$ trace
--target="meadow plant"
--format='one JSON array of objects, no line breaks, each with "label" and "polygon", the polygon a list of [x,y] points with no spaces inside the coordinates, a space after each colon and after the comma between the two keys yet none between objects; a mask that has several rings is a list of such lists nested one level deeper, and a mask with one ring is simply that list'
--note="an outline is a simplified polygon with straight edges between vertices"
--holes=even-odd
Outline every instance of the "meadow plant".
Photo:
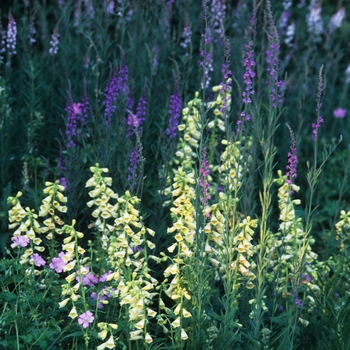
[{"label": "meadow plant", "polygon": [[345,2],[317,1],[195,1],[59,0],[51,2],[12,1],[2,3],[0,30],[0,292],[0,349],[149,349],[278,349],[350,349],[349,245],[350,214],[348,193],[349,137],[347,133],[349,77],[349,5]]}]

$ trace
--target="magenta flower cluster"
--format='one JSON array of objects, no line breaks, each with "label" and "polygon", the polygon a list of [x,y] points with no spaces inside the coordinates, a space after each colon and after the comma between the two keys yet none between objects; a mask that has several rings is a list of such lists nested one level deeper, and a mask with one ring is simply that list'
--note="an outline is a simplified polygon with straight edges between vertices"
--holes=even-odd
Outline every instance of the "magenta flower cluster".
[{"label": "magenta flower cluster", "polygon": [[178,81],[175,81],[174,88],[172,93],[170,97],[169,107],[169,111],[168,111],[170,116],[168,124],[168,128],[166,130],[167,135],[172,139],[176,138],[177,134],[177,128],[179,123],[180,115],[181,117],[182,100],[180,94],[179,88]]},{"label": "magenta flower cluster", "polygon": [[345,118],[347,111],[345,109],[341,108],[338,108],[334,110],[333,113],[334,117],[337,118]]}]

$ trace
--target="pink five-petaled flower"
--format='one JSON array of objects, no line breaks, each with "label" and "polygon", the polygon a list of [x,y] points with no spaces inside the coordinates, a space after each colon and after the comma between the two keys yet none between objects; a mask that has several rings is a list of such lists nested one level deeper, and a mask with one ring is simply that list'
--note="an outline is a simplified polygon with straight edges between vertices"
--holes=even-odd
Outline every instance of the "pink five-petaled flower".
[{"label": "pink five-petaled flower", "polygon": [[338,108],[334,110],[333,113],[334,117],[337,118],[344,118],[346,116],[346,112],[348,112],[344,109],[342,108]]},{"label": "pink five-petaled flower", "polygon": [[44,260],[39,254],[36,253],[31,255],[31,259],[33,260],[34,265],[38,267],[43,266],[47,263]]},{"label": "pink five-petaled flower", "polygon": [[78,321],[79,324],[83,326],[83,328],[87,328],[91,322],[92,323],[94,321],[94,317],[92,313],[89,310],[79,316]]},{"label": "pink five-petaled flower", "polygon": [[52,261],[49,266],[50,268],[55,270],[57,274],[62,272],[64,267],[66,264],[66,262],[60,257],[56,257],[52,259]]},{"label": "pink five-petaled flower", "polygon": [[28,244],[30,240],[28,237],[24,236],[16,236],[11,238],[11,240],[15,243],[11,244],[12,249],[18,246],[22,247],[26,247]]}]

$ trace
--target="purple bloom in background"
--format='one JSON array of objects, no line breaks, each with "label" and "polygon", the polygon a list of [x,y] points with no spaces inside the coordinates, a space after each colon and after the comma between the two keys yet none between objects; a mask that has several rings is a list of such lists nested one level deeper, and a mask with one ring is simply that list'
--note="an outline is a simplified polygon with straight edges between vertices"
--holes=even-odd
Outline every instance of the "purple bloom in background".
[{"label": "purple bloom in background", "polygon": [[68,92],[68,97],[66,110],[67,114],[66,130],[67,142],[67,148],[71,148],[76,146],[74,139],[77,135],[78,124],[81,127],[86,124],[85,120],[87,117],[87,112],[89,104],[88,99],[85,92],[83,103],[77,103],[73,102],[70,91],[70,88]]},{"label": "purple bloom in background", "polygon": [[288,154],[288,159],[287,172],[286,174],[287,178],[286,182],[289,184],[293,184],[293,178],[297,178],[297,163],[298,165],[297,149],[295,136],[291,128],[288,124],[286,124],[289,130],[291,142],[290,151]]},{"label": "purple bloom in background", "polygon": [[94,293],[91,293],[91,297],[92,299],[97,301],[97,306],[100,310],[101,309],[103,308],[103,304],[100,301],[106,300],[108,298],[104,295],[100,295],[100,297],[96,292],[92,292]]},{"label": "purple bloom in background", "polygon": [[4,58],[4,55],[6,51],[6,32],[3,28],[0,22],[0,62],[3,62]]},{"label": "purple bloom in background", "polygon": [[299,308],[301,308],[303,305],[303,303],[297,298],[296,297],[295,302],[296,306]]},{"label": "purple bloom in background", "polygon": [[49,54],[53,56],[57,54],[58,50],[59,41],[59,37],[60,35],[58,29],[58,25],[56,25],[53,33],[51,36],[50,45]]},{"label": "purple bloom in background", "polygon": [[329,30],[330,34],[336,29],[341,27],[342,24],[346,14],[345,12],[345,8],[342,7],[332,16],[330,21],[329,24]]},{"label": "purple bloom in background", "polygon": [[16,54],[16,42],[17,30],[17,26],[15,21],[11,13],[9,15],[9,19],[6,36],[6,45],[9,56],[11,56]]},{"label": "purple bloom in background", "polygon": [[[253,41],[246,45],[246,57],[243,62],[243,66],[246,68],[243,75],[243,79],[245,87],[242,93],[242,101],[246,107],[252,103],[251,96],[255,94],[255,91],[253,85],[253,79],[256,75],[254,68],[256,64],[254,58]],[[236,130],[238,134],[241,130],[240,125],[246,121],[250,121],[250,115],[244,111],[240,114],[241,118],[237,122],[238,126]]]},{"label": "purple bloom in background", "polygon": [[232,71],[230,69],[230,49],[231,51],[230,45],[228,39],[225,44],[225,63],[222,64],[222,72],[224,80],[220,85],[222,86],[221,91],[221,92],[223,96],[223,105],[220,109],[220,113],[224,113],[227,109],[231,100],[231,95],[229,94],[231,90],[232,79],[229,77],[232,75]]},{"label": "purple bloom in background", "polygon": [[342,108],[338,108],[334,110],[333,113],[334,117],[337,118],[344,118],[346,116],[346,112],[348,112],[344,109]]},{"label": "purple bloom in background", "polygon": [[105,0],[104,4],[106,11],[107,14],[110,15],[114,14],[115,3],[114,0]]},{"label": "purple bloom in background", "polygon": [[253,80],[252,80],[256,75],[253,69],[254,68],[256,64],[253,57],[254,56],[253,43],[254,42],[250,42],[246,47],[246,57],[243,62],[243,66],[245,67],[245,71],[243,77],[245,88],[242,94],[243,99],[242,100],[244,104],[249,104],[252,102],[250,98],[250,95],[254,95],[255,93],[253,86]]},{"label": "purple bloom in background", "polygon": [[29,42],[30,45],[33,45],[36,41],[35,37],[36,31],[34,20],[34,16],[32,15],[30,19],[29,32],[28,34]]},{"label": "purple bloom in background", "polygon": [[33,261],[34,265],[38,267],[43,266],[47,263],[44,260],[39,254],[35,253],[30,256]]},{"label": "purple bloom in background", "polygon": [[67,263],[61,258],[60,257],[56,257],[52,259],[52,261],[49,266],[50,268],[55,270],[56,273],[60,273],[64,270],[63,269]]},{"label": "purple bloom in background", "polygon": [[324,118],[323,120],[322,116],[320,116],[317,118],[317,122],[312,124],[312,137],[315,142],[317,140],[318,130],[323,122],[324,122]]},{"label": "purple bloom in background", "polygon": [[135,115],[129,112],[128,113],[126,119],[126,123],[128,126],[128,131],[126,137],[130,137],[137,132],[138,133],[142,133],[143,129],[142,125],[145,119],[144,117],[145,117],[147,110],[147,101],[146,96],[145,89],[144,89],[137,106]]},{"label": "purple bloom in background", "polygon": [[178,126],[181,113],[182,102],[180,94],[178,80],[176,80],[174,84],[174,87],[172,95],[170,97],[169,107],[169,111],[170,119],[169,117],[168,127],[166,130],[167,135],[169,135],[170,139],[172,139],[176,138],[177,134],[177,128]]},{"label": "purple bloom in background", "polygon": [[214,39],[214,43],[219,41],[223,42],[225,37],[224,24],[226,12],[226,9],[225,0],[212,0],[211,4],[210,13],[210,18],[211,20],[214,33],[218,36],[218,39]]},{"label": "purple bloom in background", "polygon": [[17,246],[24,247],[26,247],[27,246],[30,240],[28,237],[24,236],[16,236],[11,238],[11,240],[15,243],[10,246],[13,248]]},{"label": "purple bloom in background", "polygon": [[133,149],[130,155],[127,180],[130,182],[130,188],[133,189],[137,184],[138,173],[137,172],[139,163],[140,163],[142,157],[141,150],[138,143],[137,143],[135,147]]},{"label": "purple bloom in background", "polygon": [[108,277],[109,276],[113,273],[112,270],[109,270],[108,272],[100,276],[99,281],[100,282],[106,282]]},{"label": "purple bloom in background", "polygon": [[128,68],[124,62],[123,62],[118,72],[115,72],[110,78],[106,86],[104,95],[105,97],[104,106],[105,104],[105,110],[104,114],[106,125],[109,125],[112,117],[116,109],[116,102],[117,98],[120,93],[126,94],[128,91]]},{"label": "purple bloom in background", "polygon": [[83,326],[83,328],[86,328],[90,326],[88,325],[94,321],[94,317],[90,310],[87,311],[79,316],[78,321],[79,324]]},{"label": "purple bloom in background", "polygon": [[[180,46],[184,48],[187,52],[187,49],[190,45],[191,41],[192,33],[190,25],[187,25],[186,27],[185,25],[182,36],[183,41],[180,44]],[[185,56],[189,56],[187,55],[190,53],[186,52]]]},{"label": "purple bloom in background", "polygon": [[94,284],[98,283],[99,280],[98,279],[93,273],[89,272],[90,270],[89,267],[85,267],[88,271],[88,273],[85,275],[77,276],[76,279],[77,281],[82,283],[83,285],[92,287]]},{"label": "purple bloom in background", "polygon": [[274,23],[273,15],[271,9],[271,5],[270,1],[267,2],[268,34],[268,39],[269,47],[266,53],[267,71],[269,75],[269,78],[266,82],[270,89],[270,97],[271,103],[273,108],[276,108],[278,104],[282,104],[282,96],[278,93],[278,89],[282,86],[283,82],[278,80],[278,70],[279,72],[278,64],[279,60],[278,58],[280,51],[280,46],[278,33]]},{"label": "purple bloom in background", "polygon": [[[203,67],[204,71],[204,78],[205,84],[203,81],[201,84],[202,88],[207,88],[209,85],[211,78],[209,75],[209,71],[213,71],[212,60],[213,62],[211,53],[204,51],[206,50],[201,50],[200,54],[203,58],[203,61],[200,62],[200,65]],[[205,45],[207,45],[210,43],[211,39],[210,37],[206,38],[205,39]],[[205,37],[204,34],[203,37]]]},{"label": "purple bloom in background", "polygon": [[302,276],[302,283],[310,283],[312,280],[312,278],[307,274],[303,275]]}]

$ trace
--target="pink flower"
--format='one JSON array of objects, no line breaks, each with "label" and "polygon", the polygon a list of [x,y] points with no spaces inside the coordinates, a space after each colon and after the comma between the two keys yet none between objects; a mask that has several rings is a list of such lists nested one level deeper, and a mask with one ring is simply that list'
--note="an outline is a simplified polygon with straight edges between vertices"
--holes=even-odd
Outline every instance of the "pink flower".
[{"label": "pink flower", "polygon": [[47,263],[44,260],[39,254],[36,253],[31,255],[31,259],[33,260],[34,265],[38,267],[43,266]]},{"label": "pink flower", "polygon": [[94,321],[94,317],[92,313],[89,310],[79,316],[78,321],[79,324],[83,326],[83,328],[87,328],[91,322],[92,323]]},{"label": "pink flower", "polygon": [[50,268],[55,270],[57,274],[62,272],[64,267],[66,264],[66,262],[62,259],[60,257],[56,258],[56,257],[52,259],[52,261],[49,266]]},{"label": "pink flower", "polygon": [[22,247],[26,247],[28,244],[30,240],[28,237],[24,236],[16,236],[11,238],[11,239],[14,243],[10,246],[13,248],[17,247],[18,246]]},{"label": "pink flower", "polygon": [[334,117],[337,118],[344,118],[346,115],[346,110],[342,108],[338,108],[334,110],[333,113]]},{"label": "pink flower", "polygon": [[73,103],[72,106],[73,110],[75,114],[78,114],[82,112],[82,104],[80,103]]}]

